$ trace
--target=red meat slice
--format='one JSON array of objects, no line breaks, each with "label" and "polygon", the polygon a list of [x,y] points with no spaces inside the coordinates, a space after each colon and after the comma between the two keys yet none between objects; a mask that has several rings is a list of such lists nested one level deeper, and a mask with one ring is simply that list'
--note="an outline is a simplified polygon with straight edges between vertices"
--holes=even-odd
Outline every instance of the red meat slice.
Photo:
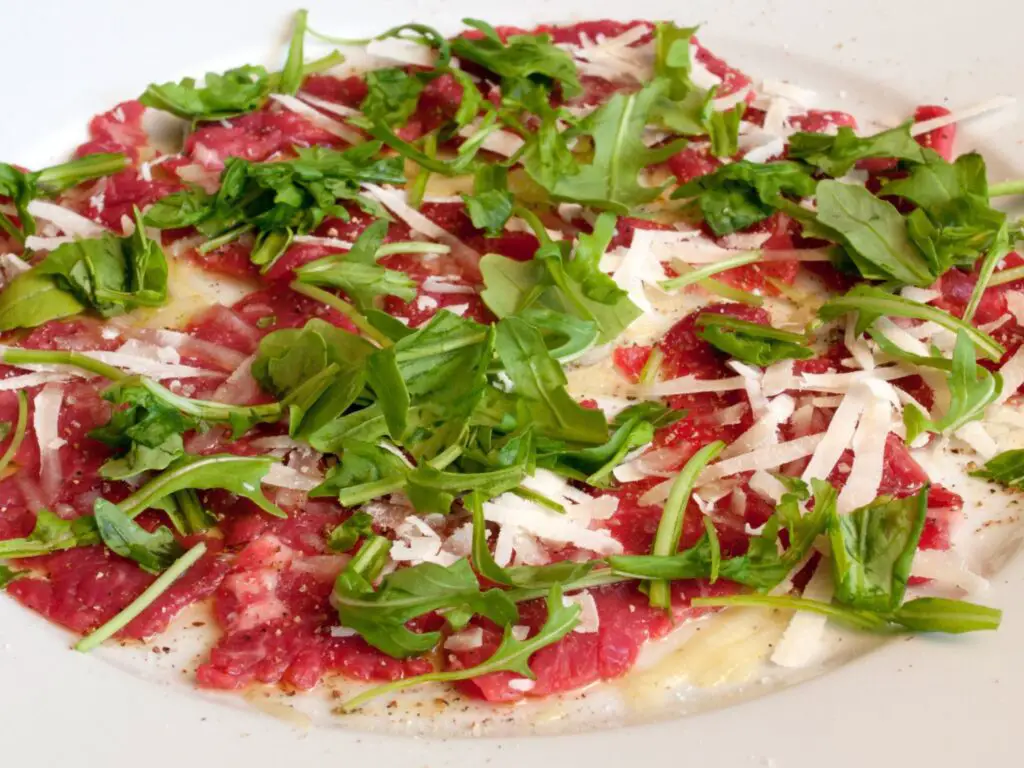
[{"label": "red meat slice", "polygon": [[85,215],[116,231],[122,231],[122,218],[126,216],[134,222],[133,208],[143,209],[163,197],[181,189],[182,185],[176,180],[162,180],[155,178],[149,181],[143,179],[135,169],[129,169],[99,181],[96,187],[97,193],[90,196]]},{"label": "red meat slice", "polygon": [[639,381],[640,375],[650,356],[652,348],[647,346],[637,345],[633,345],[625,347],[617,347],[613,352],[613,362],[622,374],[634,382]]},{"label": "red meat slice", "polygon": [[[923,146],[934,150],[948,162],[953,160],[953,147],[956,135],[956,124],[954,123],[917,136],[916,140]],[[951,114],[950,110],[942,106],[928,105],[921,105],[914,112],[914,122],[919,123]]]},{"label": "red meat slice", "polygon": [[791,126],[800,131],[815,133],[823,133],[841,127],[857,128],[856,119],[848,113],[837,111],[810,110],[803,114],[790,116],[789,121]]},{"label": "red meat slice", "polygon": [[254,682],[279,683],[302,690],[313,688],[326,673],[337,672],[361,680],[390,680],[431,671],[429,660],[395,660],[371,648],[359,637],[332,637],[331,627],[337,625],[336,614],[329,602],[333,581],[345,558],[337,556],[303,556],[270,534],[254,540],[239,555],[235,567],[224,580],[215,595],[215,617],[225,633],[196,673],[201,686],[223,689],[238,689]]},{"label": "red meat slice", "polygon": [[367,86],[363,78],[356,76],[344,78],[339,78],[328,75],[316,74],[306,77],[302,87],[303,92],[312,96],[356,109],[360,107],[368,92]]},{"label": "red meat slice", "polygon": [[[599,615],[598,632],[584,633],[572,632],[560,641],[535,653],[529,662],[536,677],[535,686],[526,692],[508,685],[521,676],[508,672],[493,673],[456,684],[465,694],[495,702],[509,702],[528,697],[541,697],[582,687],[596,681],[617,678],[629,671],[635,663],[640,649],[646,641],[665,635],[673,626],[672,620],[663,610],[651,608],[646,597],[634,585],[617,585],[591,590]],[[698,616],[707,610],[690,608],[689,603],[693,597],[734,593],[735,585],[725,582],[709,585],[704,582],[692,581],[673,584],[673,613],[676,621]],[[472,651],[448,654],[445,660],[449,669],[463,669],[479,664],[493,654],[501,640],[501,631],[493,624],[481,622],[484,633],[483,646]],[[543,601],[531,601],[520,606],[520,623],[535,633],[547,617]]]},{"label": "red meat slice", "polygon": [[274,111],[265,109],[227,121],[226,125],[219,122],[205,124],[189,136],[185,145],[185,154],[204,168],[219,170],[223,168],[225,159],[229,157],[239,157],[252,162],[261,162],[280,152],[287,153],[294,147],[307,147],[315,145],[338,146],[342,143],[340,139],[309,122],[306,118],[289,111]]},{"label": "red meat slice", "polygon": [[141,120],[145,109],[141,103],[135,100],[120,103],[110,111],[94,116],[89,125],[90,140],[76,149],[74,156],[78,158],[97,153],[122,153],[129,157],[132,162],[139,160],[140,150],[148,144],[148,136],[142,126]]}]

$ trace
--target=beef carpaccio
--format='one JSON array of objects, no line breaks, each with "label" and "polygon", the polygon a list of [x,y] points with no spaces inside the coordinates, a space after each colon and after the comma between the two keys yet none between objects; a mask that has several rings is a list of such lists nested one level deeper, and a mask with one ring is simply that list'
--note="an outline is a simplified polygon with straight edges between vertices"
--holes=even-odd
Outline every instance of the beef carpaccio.
[{"label": "beef carpaccio", "polygon": [[[312,36],[300,11],[282,70],[251,66],[158,85],[94,118],[72,160],[37,171],[1,165],[0,349],[0,587],[29,609],[81,636],[75,648],[159,640],[185,608],[207,603],[218,633],[193,674],[198,686],[238,691],[262,683],[305,692],[333,675],[376,684],[339,705],[340,712],[427,683],[495,704],[553,695],[629,674],[643,646],[702,616],[741,605],[776,612],[789,623],[766,663],[797,668],[819,663],[825,620],[865,633],[962,632],[998,627],[1000,611],[964,601],[963,560],[953,545],[964,499],[922,467],[921,455],[955,452],[986,482],[1013,489],[1024,477],[1024,453],[1006,445],[1003,426],[1022,420],[1013,401],[1024,379],[1024,262],[1013,250],[1022,232],[991,200],[1024,190],[1014,182],[989,186],[982,157],[955,153],[956,111],[922,105],[901,124],[873,133],[795,84],[748,76],[701,45],[697,30],[668,22],[592,22],[527,30],[472,21],[454,38],[413,23],[318,59],[304,55]],[[180,147],[155,147],[142,121],[149,111],[182,124]]]}]

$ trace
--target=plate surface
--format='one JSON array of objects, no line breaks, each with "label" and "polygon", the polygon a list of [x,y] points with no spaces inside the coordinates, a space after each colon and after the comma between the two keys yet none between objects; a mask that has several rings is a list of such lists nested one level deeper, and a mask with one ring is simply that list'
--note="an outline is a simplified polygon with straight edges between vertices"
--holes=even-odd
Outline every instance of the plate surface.
[{"label": "plate surface", "polygon": [[[980,599],[1007,611],[999,633],[946,640],[922,639],[896,642],[816,680],[746,703],[669,722],[547,738],[446,740],[352,733],[339,727],[303,729],[227,700],[124,671],[116,647],[87,657],[69,651],[68,637],[7,600],[0,600],[0,715],[8,759],[27,758],[41,765],[176,766],[191,763],[260,766],[343,760],[348,764],[429,766],[616,765],[670,759],[705,766],[847,766],[912,764],[937,766],[1007,764],[1018,753],[1010,722],[1024,693],[1024,560],[1015,558]],[[492,9],[466,0],[378,0],[373,4],[309,3],[315,28],[354,38],[412,19],[450,30],[466,15],[525,26],[542,21],[600,18],[665,18],[707,25],[701,38],[714,52],[755,77],[785,78],[820,92],[822,103],[885,122],[897,120],[921,102],[961,107],[1000,95],[1023,96],[1015,50],[1024,9],[998,0],[975,0],[966,15],[961,4],[918,0],[803,3],[796,0],[633,1],[626,6],[605,0],[526,0]],[[277,63],[291,6],[267,0],[236,4],[178,0],[172,6],[108,0],[71,4],[47,0],[3,9],[7,30],[7,61],[16,63],[5,85],[6,119],[0,122],[1,157],[31,166],[58,157],[83,138],[88,116],[142,90],[145,84],[246,62]],[[981,149],[994,179],[1024,176],[1024,123],[1011,111],[961,127],[957,150]]]}]

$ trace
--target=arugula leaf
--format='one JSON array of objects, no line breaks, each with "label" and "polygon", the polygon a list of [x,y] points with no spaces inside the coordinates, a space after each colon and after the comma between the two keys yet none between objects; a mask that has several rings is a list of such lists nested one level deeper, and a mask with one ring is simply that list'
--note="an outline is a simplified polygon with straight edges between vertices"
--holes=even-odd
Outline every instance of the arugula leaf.
[{"label": "arugula leaf", "polygon": [[601,411],[582,407],[566,391],[567,380],[560,364],[550,356],[539,332],[522,319],[511,316],[498,321],[495,345],[497,353],[520,398],[520,422],[534,424],[540,434],[550,437],[579,443],[599,445],[606,442],[608,433],[606,419]]},{"label": "arugula leaf", "polygon": [[194,490],[189,489],[176,492],[159,503],[160,507],[165,511],[177,531],[183,536],[189,536],[205,532],[217,524],[216,518],[204,508],[197,494]]},{"label": "arugula leaf", "polygon": [[[573,127],[560,134],[542,131],[528,137],[522,160],[526,173],[552,197],[624,214],[659,197],[670,182],[656,187],[640,185],[639,176],[646,167],[663,161],[680,150],[682,142],[676,142],[654,149],[646,147],[642,141],[643,132],[657,103],[665,94],[668,84],[660,79],[631,94],[618,93]],[[589,163],[572,162],[571,154],[567,154],[567,141],[590,135],[594,144],[593,157]]]},{"label": "arugula leaf", "polygon": [[[366,363],[375,348],[359,337],[317,318],[311,318],[302,329],[284,329],[270,333],[261,340],[258,353],[252,364],[252,374],[264,388],[281,397],[302,400],[290,408],[289,433],[294,437],[306,439],[344,413],[362,393],[366,382]],[[332,365],[334,370],[323,390],[309,385],[321,379]],[[314,398],[304,396],[311,390],[318,392]]]},{"label": "arugula leaf", "polygon": [[[677,476],[673,484],[654,538],[652,549],[652,557],[666,557],[676,554],[683,529],[685,513],[698,477],[703,470],[721,451],[726,445],[721,441],[715,441],[703,447],[692,456]],[[658,579],[650,584],[649,597],[651,606],[667,610],[671,609],[671,595],[669,582]]]},{"label": "arugula leaf", "polygon": [[862,333],[873,324],[878,317],[887,316],[905,317],[933,322],[957,334],[964,333],[984,356],[998,362],[1006,350],[987,334],[938,308],[896,296],[870,285],[857,285],[845,294],[827,301],[819,310],[819,317],[827,322],[850,312],[857,312],[856,333]]},{"label": "arugula leaf", "polygon": [[0,557],[13,559],[34,557],[68,549],[96,544],[101,541],[94,519],[90,516],[80,517],[69,521],[63,519],[46,509],[39,509],[33,530],[27,537],[0,541]]},{"label": "arugula leaf", "polygon": [[519,613],[510,598],[500,589],[481,590],[476,576],[465,558],[447,567],[428,562],[395,571],[386,577],[378,589],[374,590],[366,578],[349,566],[341,572],[335,585],[332,601],[337,609],[340,623],[355,630],[372,646],[395,658],[404,658],[425,653],[435,647],[441,638],[440,632],[413,632],[405,626],[409,621],[428,613],[441,612],[447,616],[454,629],[462,629],[472,615],[482,615],[501,625],[515,623]]},{"label": "arugula leaf", "polygon": [[487,545],[487,532],[482,503],[483,499],[476,492],[468,496],[467,507],[471,510],[473,527],[472,554],[473,565],[479,574],[485,579],[496,584],[527,589],[546,589],[582,578],[591,572],[595,562],[585,562],[563,561],[541,566],[518,566],[502,567],[497,564]]},{"label": "arugula leaf", "polygon": [[474,62],[505,80],[530,79],[549,87],[557,83],[564,97],[570,99],[582,93],[574,61],[568,53],[555,45],[548,34],[530,35],[511,35],[504,44],[493,28],[485,22],[474,19],[463,19],[463,23],[483,33],[483,37],[475,39],[459,36],[450,41],[453,54],[463,60]]},{"label": "arugula leaf", "polygon": [[375,255],[387,232],[388,222],[378,219],[362,232],[351,250],[346,253],[333,254],[308,263],[296,270],[298,281],[302,283],[342,289],[360,309],[373,306],[374,299],[380,296],[395,296],[407,302],[416,297],[417,284],[403,272],[387,269],[376,264]]},{"label": "arugula leaf", "polygon": [[0,330],[34,327],[49,320],[77,314],[90,307],[106,318],[121,314],[136,308],[161,306],[167,299],[167,265],[164,253],[157,242],[147,239],[138,217],[136,231],[128,237],[120,238],[110,234],[97,238],[62,244],[49,253],[39,264],[14,279],[0,295]]},{"label": "arugula leaf", "polygon": [[829,522],[828,533],[831,546],[836,600],[853,608],[881,612],[895,611],[902,601],[927,512],[927,485],[917,495],[897,500],[882,496],[870,504],[843,515],[834,514]]},{"label": "arugula leaf", "polygon": [[202,490],[222,489],[249,499],[268,515],[283,518],[288,516],[264,496],[260,487],[263,477],[277,460],[272,457],[242,456],[230,454],[214,454],[203,456],[183,456],[158,475],[120,502],[119,506],[128,518],[132,519],[145,510],[159,504],[164,499],[179,491],[190,489]]},{"label": "arugula leaf", "polygon": [[185,454],[182,434],[199,426],[196,420],[157,398],[136,379],[127,379],[113,385],[103,393],[104,399],[121,408],[115,408],[108,423],[90,432],[90,436],[115,449],[119,455],[106,461],[100,469],[100,475],[107,479],[122,480],[150,470],[162,470]]},{"label": "arugula leaf", "polygon": [[956,634],[977,631],[998,629],[1003,613],[999,610],[962,601],[937,598],[919,598],[904,604],[891,613],[880,613],[800,597],[752,594],[716,597],[694,598],[691,604],[697,607],[761,607],[786,610],[806,611],[823,616],[856,630],[886,634],[891,634],[905,630],[920,632],[939,632]]},{"label": "arugula leaf", "polygon": [[692,67],[690,54],[691,40],[699,27],[680,27],[672,22],[659,22],[655,24],[654,45],[655,58],[654,65],[655,78],[665,78],[671,84],[667,96],[673,100],[679,100],[683,98],[695,88],[690,78]]},{"label": "arugula leaf", "polygon": [[0,229],[21,242],[36,231],[35,220],[28,210],[29,203],[36,198],[52,196],[83,182],[116,173],[126,168],[130,161],[125,155],[114,153],[99,153],[45,168],[36,172],[23,171],[8,163],[0,163],[0,196],[9,198],[14,206],[20,223],[20,228],[4,213],[0,212]]},{"label": "arugula leaf", "polygon": [[982,468],[971,473],[973,476],[993,481],[1010,488],[1024,488],[1024,449],[1016,449],[1002,452],[988,460]]},{"label": "arugula leaf", "polygon": [[1002,377],[977,364],[973,344],[966,334],[959,332],[957,336],[948,381],[950,400],[948,408],[943,416],[936,421],[932,421],[914,405],[909,405],[905,408],[904,417],[907,423],[907,442],[911,443],[924,430],[940,433],[954,432],[965,424],[983,417],[986,407],[998,397],[1002,389]]},{"label": "arugula leaf", "polygon": [[873,195],[865,188],[825,179],[817,185],[817,224],[824,228],[828,237],[841,244],[860,273],[868,279],[896,280],[899,284],[925,286],[931,285],[938,274],[909,236],[905,220],[893,205]]},{"label": "arugula leaf", "polygon": [[523,443],[521,454],[513,464],[483,472],[449,472],[436,469],[428,464],[422,464],[409,474],[405,491],[416,510],[424,514],[448,514],[455,499],[467,493],[476,493],[488,499],[518,487],[525,477],[532,458],[532,443]]},{"label": "arugula leaf", "polygon": [[303,80],[304,46],[304,40],[306,33],[308,12],[303,9],[297,11],[294,16],[292,37],[290,43],[287,58],[276,87],[277,92],[294,95],[300,88]]},{"label": "arugula leaf", "polygon": [[655,427],[649,422],[637,416],[619,423],[613,433],[603,445],[580,448],[569,447],[563,442],[543,441],[538,449],[537,464],[568,476],[583,480],[589,485],[597,487],[606,485],[612,472],[629,452],[648,444],[654,439]]},{"label": "arugula leaf", "polygon": [[404,487],[410,466],[394,453],[376,444],[356,439],[346,439],[340,444],[341,459],[327,473],[323,482],[310,492],[310,497],[337,496],[344,507],[353,507],[377,497],[398,491]]},{"label": "arugula leaf", "polygon": [[[740,123],[746,110],[746,102],[740,102],[730,109],[723,111],[709,110],[704,123],[710,140],[712,154],[716,157],[734,157],[739,151],[738,141]],[[715,90],[713,87],[709,93],[712,99]]]},{"label": "arugula leaf", "polygon": [[871,136],[858,137],[849,126],[840,127],[835,135],[819,133],[798,132],[789,137],[788,157],[798,159],[818,168],[833,177],[840,177],[849,172],[858,161],[869,158],[894,158],[916,164],[925,163],[925,149],[910,135],[911,120],[900,126]]},{"label": "arugula leaf", "polygon": [[102,498],[96,500],[94,507],[94,515],[96,527],[105,545],[115,553],[136,562],[147,572],[156,574],[165,570],[183,554],[184,550],[178,543],[169,529],[161,526],[152,532],[146,530],[128,516],[116,505]]},{"label": "arugula leaf", "polygon": [[138,99],[145,106],[167,112],[184,119],[195,121],[212,121],[230,118],[256,110],[264,103],[270,91],[269,74],[263,66],[246,65],[228,70],[222,74],[208,72],[205,76],[203,85],[199,87],[193,78],[185,78],[178,82],[152,83]]},{"label": "arugula leaf", "polygon": [[364,512],[355,512],[346,520],[334,528],[328,536],[327,545],[332,552],[347,552],[356,544],[359,539],[374,535],[372,526],[373,520],[372,516]]},{"label": "arugula leaf", "polygon": [[616,219],[608,214],[601,214],[595,222],[593,233],[578,236],[574,252],[569,254],[569,243],[556,243],[550,239],[543,226],[532,212],[521,209],[520,213],[531,225],[542,244],[532,261],[519,262],[497,254],[487,254],[481,259],[480,266],[485,285],[481,297],[494,314],[501,318],[515,314],[525,318],[537,316],[530,314],[538,310],[549,310],[595,324],[599,332],[598,343],[604,343],[613,340],[640,315],[640,310],[611,278],[599,270],[600,259],[614,235]]},{"label": "arugula leaf", "polygon": [[514,205],[514,199],[508,188],[507,180],[508,172],[506,167],[496,165],[482,165],[477,169],[474,180],[474,190],[472,195],[461,195],[474,227],[485,230],[489,237],[498,237],[502,235],[506,224],[511,217]]},{"label": "arugula leaf", "polygon": [[911,167],[908,174],[902,178],[888,180],[883,184],[880,194],[901,197],[922,208],[931,208],[952,202],[963,197],[973,196],[987,203],[989,197],[986,168],[983,158],[975,152],[959,156],[953,163],[949,163],[936,152],[925,149],[924,162]]},{"label": "arugula leaf", "polygon": [[695,198],[705,220],[717,235],[724,235],[746,229],[771,215],[778,207],[778,202],[786,196],[804,198],[814,194],[817,184],[806,168],[797,163],[785,161],[761,164],[739,161],[721,166],[711,173],[697,178],[681,186],[672,194],[672,198]]},{"label": "arugula leaf", "polygon": [[16,571],[4,565],[0,565],[0,591],[4,590],[11,582],[24,576],[25,572],[23,571]]},{"label": "arugula leaf", "polygon": [[741,320],[729,315],[704,312],[697,316],[698,336],[718,349],[743,362],[765,367],[784,359],[806,359],[814,356],[814,352],[809,346],[809,339],[802,335],[783,331],[764,325]]},{"label": "arugula leaf", "polygon": [[505,634],[499,647],[491,657],[476,666],[464,669],[429,673],[392,682],[369,690],[342,704],[339,711],[346,712],[357,709],[371,699],[410,687],[430,682],[450,682],[467,679],[499,671],[515,672],[529,678],[535,677],[529,666],[529,659],[537,651],[562,639],[579,623],[580,606],[575,604],[567,606],[563,604],[561,588],[553,585],[547,597],[547,618],[544,624],[534,636],[522,641],[518,640],[512,635],[510,622],[505,624]]},{"label": "arugula leaf", "polygon": [[402,126],[415,111],[424,86],[423,80],[399,68],[384,68],[369,71],[366,75],[367,95],[359,108],[366,115],[389,126]]},{"label": "arugula leaf", "polygon": [[[837,496],[835,489],[826,482],[814,479],[812,483],[815,501],[813,509],[806,513],[800,511],[800,502],[808,497],[806,486],[793,487],[784,496],[759,535],[752,537],[746,554],[720,560],[719,577],[763,591],[770,590],[784,580],[803,560],[813,545],[816,538],[824,532],[834,512]],[[679,553],[665,556],[610,556],[607,560],[614,573],[622,576],[647,580],[655,579],[670,580],[710,578],[714,559],[713,547],[709,536],[705,535],[694,547]],[[782,528],[786,530],[789,540],[788,547],[782,549],[779,535]]]},{"label": "arugula leaf", "polygon": [[348,219],[349,213],[340,201],[352,201],[374,216],[382,216],[381,208],[361,194],[361,185],[365,182],[403,184],[405,180],[401,157],[380,157],[381,143],[371,141],[340,151],[317,146],[296,149],[297,158],[280,162],[254,163],[233,156],[226,161],[219,190],[211,195],[197,189],[173,193],[156,202],[145,216],[146,225],[162,229],[196,226],[200,233],[212,239],[203,248],[207,250],[230,242],[246,232],[255,230],[260,235],[251,257],[265,272],[285,250],[292,234],[305,234],[314,230],[328,214]]}]

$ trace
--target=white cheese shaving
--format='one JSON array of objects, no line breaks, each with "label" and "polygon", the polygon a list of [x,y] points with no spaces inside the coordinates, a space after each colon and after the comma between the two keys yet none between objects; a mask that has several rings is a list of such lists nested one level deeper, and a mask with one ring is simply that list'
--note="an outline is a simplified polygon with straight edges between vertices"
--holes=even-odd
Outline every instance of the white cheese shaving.
[{"label": "white cheese shaving", "polygon": [[33,398],[33,428],[38,444],[40,459],[40,484],[47,500],[51,500],[55,498],[60,489],[62,478],[60,455],[59,450],[67,442],[59,437],[59,420],[64,394],[62,388],[55,384],[48,384]]},{"label": "white cheese shaving", "polygon": [[645,394],[655,397],[674,395],[741,390],[746,389],[746,379],[742,376],[733,377],[722,379],[699,379],[691,375],[687,375],[679,378],[656,382],[645,387]]},{"label": "white cheese shaving", "polygon": [[814,91],[780,80],[767,79],[763,81],[758,89],[759,94],[770,97],[778,97],[795,104],[805,109],[813,108],[817,102],[817,95]]},{"label": "white cheese shaving", "polygon": [[28,211],[33,217],[47,221],[53,224],[67,235],[74,237],[93,238],[101,236],[106,231],[103,227],[89,219],[69,209],[48,201],[40,200],[32,200],[28,206]]},{"label": "white cheese shaving", "polygon": [[910,127],[910,136],[917,136],[957,123],[1010,107],[1016,104],[1016,99],[1011,97],[997,97],[961,110],[952,112],[948,115],[938,117],[916,123]]},{"label": "white cheese shaving", "polygon": [[478,293],[477,287],[463,283],[455,282],[455,279],[443,276],[430,276],[425,278],[421,285],[423,290],[441,294],[455,294],[474,295]]},{"label": "white cheese shaving", "polygon": [[1006,363],[1000,367],[999,372],[1003,382],[1003,386],[999,395],[989,407],[988,413],[992,413],[994,408],[1004,403],[1011,397],[1015,395],[1017,391],[1024,383],[1024,345],[1016,350]]},{"label": "white cheese shaving", "polygon": [[983,424],[977,420],[966,424],[959,428],[954,434],[959,439],[966,443],[983,459],[987,460],[999,453],[998,445],[988,432]]},{"label": "white cheese shaving", "polygon": [[353,246],[353,242],[331,237],[322,237],[311,235],[297,235],[292,238],[292,243],[303,244],[318,245],[346,250],[350,250]]},{"label": "white cheese shaving", "polygon": [[620,263],[611,275],[616,284],[628,294],[631,301],[644,313],[654,312],[654,308],[645,292],[645,284],[656,288],[660,281],[668,279],[664,269],[649,247],[645,246],[645,238],[634,235],[631,245],[625,252]]},{"label": "white cheese shaving", "polygon": [[544,541],[559,545],[569,544],[601,554],[616,554],[622,552],[622,545],[605,530],[593,530],[570,514],[562,514],[539,504],[521,498],[511,493],[505,493],[484,504],[485,520],[526,533]]},{"label": "white cheese shaving", "polygon": [[582,35],[579,46],[565,46],[577,61],[579,71],[583,74],[612,81],[632,80],[639,83],[643,83],[651,79],[653,72],[653,46],[649,43],[643,46],[633,46],[634,43],[651,33],[649,28],[641,25],[631,28],[616,37],[602,38],[595,42]]},{"label": "white cheese shaving", "polygon": [[394,38],[388,38],[380,40],[371,40],[366,46],[365,51],[370,56],[403,65],[408,64],[426,67],[433,67],[435,62],[435,54],[431,48],[413,41]]},{"label": "white cheese shaving", "polygon": [[941,292],[936,290],[921,288],[913,286],[906,286],[899,291],[902,298],[917,302],[927,304],[942,296]]},{"label": "white cheese shaving", "polygon": [[269,96],[283,107],[302,116],[315,126],[353,145],[359,144],[363,142],[362,136],[352,128],[327,116],[295,96],[274,93]]},{"label": "white cheese shaving", "polygon": [[508,687],[513,690],[521,692],[528,692],[532,690],[536,687],[536,681],[528,678],[517,678],[508,681]]},{"label": "white cheese shaving", "polygon": [[[874,501],[878,494],[878,490],[883,478],[883,468],[886,440],[891,427],[891,405],[886,399],[874,399],[863,412],[853,437],[852,442],[854,457],[850,474],[839,495],[836,507],[841,515]],[[820,479],[827,475],[818,475]]]},{"label": "white cheese shaving", "polygon": [[968,594],[973,594],[987,590],[990,582],[969,569],[965,561],[953,550],[923,550],[916,553],[911,570],[912,576],[934,580],[938,586]]},{"label": "white cheese shaving", "polygon": [[277,487],[307,492],[311,490],[321,483],[323,478],[318,475],[306,474],[280,463],[273,463],[261,482],[267,485]]},{"label": "white cheese shaving", "polygon": [[1004,295],[1007,303],[1007,307],[1014,320],[1020,325],[1024,326],[1024,292],[1014,290],[1006,291]]},{"label": "white cheese shaving", "polygon": [[760,497],[770,502],[777,504],[786,492],[786,489],[782,482],[769,473],[763,470],[758,470],[753,473],[748,483],[748,487]]},{"label": "white cheese shaving", "polygon": [[54,372],[37,372],[0,379],[0,391],[15,391],[49,383],[56,383],[69,381],[73,377],[69,374]]},{"label": "white cheese shaving", "polygon": [[563,596],[563,605],[568,607],[574,604],[580,606],[579,623],[574,627],[573,632],[585,634],[599,632],[600,618],[595,599],[588,589],[574,594]]},{"label": "white cheese shaving", "polygon": [[410,207],[406,200],[406,194],[404,190],[367,183],[362,188],[394,214],[401,219],[415,231],[429,238],[449,245],[453,250],[458,249],[463,253],[479,257],[477,253],[459,240],[418,211]]},{"label": "white cheese shaving", "polygon": [[[776,665],[789,668],[799,668],[806,667],[816,660],[821,650],[822,639],[828,617],[798,610],[794,615],[773,653],[771,659]],[[805,598],[827,602],[831,601],[834,590],[829,564],[823,561],[818,566],[803,592]]]},{"label": "white cheese shaving", "polygon": [[699,484],[703,485],[720,478],[737,474],[742,472],[775,469],[792,461],[811,455],[826,433],[818,433],[757,449],[753,451],[718,462],[704,470],[699,479]]},{"label": "white cheese shaving", "polygon": [[994,320],[977,326],[978,330],[988,334],[990,334],[1014,318],[1010,313],[1005,313]]},{"label": "white cheese shaving", "polygon": [[304,92],[300,92],[297,97],[307,103],[324,111],[343,117],[351,117],[358,116],[362,114],[359,110],[320,98]]},{"label": "white cheese shaving", "polygon": [[838,462],[842,454],[850,445],[862,412],[869,401],[869,394],[866,387],[860,386],[851,390],[837,409],[821,441],[816,448],[802,476],[804,481],[827,478]]},{"label": "white cheese shaving", "polygon": [[445,640],[444,649],[455,652],[461,652],[473,650],[482,647],[483,641],[483,631],[482,627],[472,627],[451,635]]},{"label": "white cheese shaving", "polygon": [[[512,157],[523,147],[524,141],[520,136],[512,132],[504,130],[497,130],[488,134],[479,146],[483,149],[505,157]],[[459,136],[467,139],[473,136],[480,128],[480,121],[475,121],[459,130]]]}]

